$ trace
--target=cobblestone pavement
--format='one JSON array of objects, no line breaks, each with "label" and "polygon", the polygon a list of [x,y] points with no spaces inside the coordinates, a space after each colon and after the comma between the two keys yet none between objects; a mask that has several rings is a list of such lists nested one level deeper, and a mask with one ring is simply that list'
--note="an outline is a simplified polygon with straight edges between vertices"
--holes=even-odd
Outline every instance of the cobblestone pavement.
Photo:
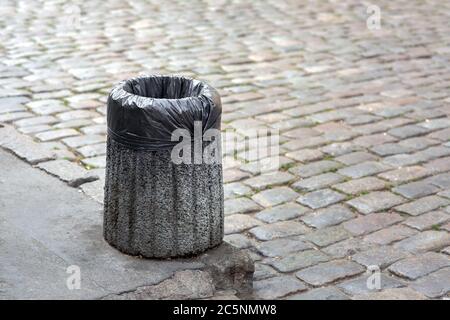
[{"label": "cobblestone pavement", "polygon": [[[107,94],[114,83],[142,72],[181,74],[206,80],[219,89],[223,99],[223,128],[233,130],[239,139],[253,129],[269,128],[280,130],[281,171],[259,176],[254,163],[238,152],[226,156],[225,184],[226,204],[226,240],[250,251],[257,262],[254,283],[255,296],[262,298],[315,299],[405,298],[414,299],[449,297],[450,283],[450,45],[450,4],[442,1],[372,1],[381,8],[381,30],[368,30],[366,5],[358,1],[168,1],[113,0],[109,1],[5,1],[0,8],[0,122],[10,124],[0,129],[0,144],[34,164],[100,200],[105,159],[105,103]],[[381,269],[381,291],[368,289],[366,267],[376,265]],[[16,135],[15,130],[29,137]]]}]

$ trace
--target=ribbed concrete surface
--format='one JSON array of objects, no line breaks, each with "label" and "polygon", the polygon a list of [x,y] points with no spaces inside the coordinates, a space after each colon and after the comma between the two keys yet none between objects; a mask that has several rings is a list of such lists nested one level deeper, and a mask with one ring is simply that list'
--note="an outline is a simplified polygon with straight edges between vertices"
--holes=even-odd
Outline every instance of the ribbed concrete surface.
[{"label": "ribbed concrete surface", "polygon": [[202,252],[221,243],[223,236],[223,202],[222,165],[199,164],[201,165],[173,164],[170,158],[170,151],[140,151],[129,149],[108,138],[107,147],[107,160],[104,209],[104,237],[111,245],[124,252],[133,255],[141,255],[145,257],[171,257],[191,255]]}]

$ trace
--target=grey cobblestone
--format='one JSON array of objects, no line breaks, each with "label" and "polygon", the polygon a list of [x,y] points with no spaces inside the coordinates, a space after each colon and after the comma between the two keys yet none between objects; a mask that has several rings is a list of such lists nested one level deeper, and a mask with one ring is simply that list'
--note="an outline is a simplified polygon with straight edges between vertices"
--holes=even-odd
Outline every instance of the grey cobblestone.
[{"label": "grey cobblestone", "polygon": [[387,227],[398,222],[402,221],[403,219],[399,214],[393,213],[378,213],[365,216],[361,217],[345,222],[343,225],[348,231],[355,235],[361,235],[379,230]]},{"label": "grey cobblestone", "polygon": [[370,192],[372,193],[355,198],[346,202],[360,212],[364,214],[368,214],[388,209],[393,207],[399,204],[404,202],[404,199],[401,197],[389,192]]},{"label": "grey cobblestone", "polygon": [[406,253],[400,250],[393,248],[389,246],[383,246],[375,248],[362,252],[358,253],[352,256],[352,260],[356,261],[358,263],[367,267],[374,265],[378,266],[378,267],[383,269],[395,262],[405,257]]},{"label": "grey cobblestone", "polygon": [[414,280],[445,267],[450,267],[450,259],[444,255],[433,252],[428,252],[421,255],[416,256],[407,258],[399,261],[390,266],[388,270],[392,273],[408,279]]},{"label": "grey cobblestone", "polygon": [[330,227],[317,230],[305,236],[304,238],[318,246],[323,247],[340,241],[349,238],[350,234],[341,226],[334,226]]},{"label": "grey cobblestone", "polygon": [[450,203],[450,201],[444,198],[436,196],[427,196],[411,202],[395,207],[396,210],[402,212],[415,216],[422,214],[429,211],[434,210],[447,205]]},{"label": "grey cobblestone", "polygon": [[271,240],[276,238],[287,237],[295,235],[302,235],[308,232],[310,230],[299,222],[291,221],[284,221],[282,222],[278,222],[268,225],[257,227],[250,230],[250,233],[254,235],[257,239],[262,240]]},{"label": "grey cobblestone", "polygon": [[13,127],[5,126],[0,126],[0,146],[9,150],[10,150],[16,154],[21,158],[24,159],[30,163],[33,164],[54,159],[56,157],[54,152],[47,148],[35,142],[30,138],[19,133]]},{"label": "grey cobblestone", "polygon": [[365,293],[366,294],[357,295],[353,298],[356,300],[425,300],[426,298],[424,295],[412,289],[407,287],[408,288],[392,288],[377,292]]},{"label": "grey cobblestone", "polygon": [[224,211],[225,215],[229,215],[237,213],[245,213],[249,212],[256,211],[261,208],[258,204],[249,199],[244,197],[239,197],[241,198],[230,199],[225,201],[224,204]]},{"label": "grey cobblestone", "polygon": [[397,225],[388,227],[370,234],[365,237],[364,241],[371,243],[382,245],[387,245],[411,236],[417,233],[417,231],[402,225]]},{"label": "grey cobblestone", "polygon": [[405,282],[401,280],[388,275],[382,273],[380,276],[380,283],[381,287],[379,290],[375,288],[370,290],[367,285],[369,275],[366,274],[355,279],[351,279],[338,284],[337,287],[341,289],[344,292],[350,295],[354,296],[378,291],[383,290],[402,287],[406,286]]},{"label": "grey cobblestone", "polygon": [[77,187],[84,183],[94,181],[99,179],[99,176],[83,168],[75,163],[65,160],[54,160],[52,161],[39,163],[37,166],[41,169],[51,174],[56,176],[60,179],[66,182],[73,187]]},{"label": "grey cobblestone", "polygon": [[290,272],[308,267],[316,264],[321,262],[325,262],[329,260],[329,257],[320,251],[318,250],[307,250],[301,252],[293,253],[286,256],[279,260],[275,260],[271,262],[271,265],[281,272]]},{"label": "grey cobblestone", "polygon": [[443,268],[420,279],[411,285],[412,288],[422,293],[430,298],[437,298],[446,295],[450,290],[450,268]]},{"label": "grey cobblestone", "polygon": [[338,202],[346,198],[345,196],[338,192],[334,191],[330,189],[324,189],[320,190],[314,191],[301,196],[297,200],[298,202],[311,208],[316,209],[324,207]]},{"label": "grey cobblestone", "polygon": [[342,176],[335,173],[330,172],[308,178],[307,179],[303,179],[291,185],[294,188],[303,191],[311,191],[327,187],[333,184],[338,183],[346,179]]},{"label": "grey cobblestone", "polygon": [[304,240],[302,236],[295,237],[287,238],[282,238],[263,242],[257,245],[256,249],[265,256],[270,257],[281,257],[285,256],[290,253],[295,252],[302,251],[308,249],[312,249],[313,246]]},{"label": "grey cobblestone", "polygon": [[292,295],[287,298],[289,300],[349,300],[349,297],[347,296],[339,290],[334,287],[323,287],[319,288],[313,289],[307,292]]},{"label": "grey cobblestone", "polygon": [[421,231],[436,227],[438,225],[442,224],[450,219],[450,214],[440,211],[435,211],[427,213],[418,216],[409,218],[403,222],[408,226]]},{"label": "grey cobblestone", "polygon": [[314,286],[321,286],[334,281],[347,277],[356,275],[362,273],[364,270],[364,268],[357,264],[346,260],[337,260],[335,261],[327,262],[319,264],[315,266],[310,267],[297,272],[296,276],[303,281]]},{"label": "grey cobblestone", "polygon": [[265,207],[269,207],[278,205],[287,202],[291,201],[298,197],[298,193],[287,187],[279,187],[275,188],[262,191],[252,196],[252,199],[259,204]]},{"label": "grey cobblestone", "polygon": [[256,214],[255,217],[267,223],[271,223],[279,221],[288,220],[299,217],[309,211],[309,209],[305,207],[295,203],[288,203],[282,205],[266,209]]},{"label": "grey cobblestone", "polygon": [[[24,7],[20,2],[9,1],[2,4],[2,12],[21,19],[0,19],[1,33],[0,121],[7,122],[29,137],[13,135],[0,128],[0,145],[33,164],[59,159],[75,161],[88,168],[105,167],[106,97],[113,84],[141,73],[181,74],[208,81],[220,91],[223,103],[222,128],[231,131],[238,141],[237,160],[233,151],[227,151],[224,178],[227,205],[226,230],[229,240],[239,247],[248,248],[254,259],[282,259],[311,248],[305,237],[343,227],[354,236],[326,246],[321,251],[333,258],[348,258],[384,246],[394,246],[398,251],[419,252],[441,251],[448,256],[449,215],[450,165],[450,127],[447,86],[448,64],[448,17],[437,0],[402,2],[380,1],[381,12],[407,12],[408,20],[402,15],[387,15],[380,30],[370,30],[365,26],[364,5],[351,1],[339,4],[324,2],[299,4],[287,1],[172,2],[113,0],[98,6],[98,1],[72,3],[61,1],[42,7],[32,1]],[[255,128],[280,129],[280,171],[270,175],[260,173],[257,154],[244,155],[244,134],[255,137]],[[416,288],[384,288],[379,292],[363,292],[357,288],[364,278],[350,272],[352,290],[346,291],[350,298],[413,298],[440,297],[438,278],[447,275],[443,272],[425,280]],[[266,284],[265,298],[272,289],[277,298],[347,298],[335,286],[310,290],[300,282],[287,291],[282,288],[292,276]],[[74,29],[60,30],[60,17],[69,4],[79,7],[82,23]],[[82,184],[80,189],[98,201],[102,199],[102,180]],[[259,280],[278,276],[273,267],[260,265]],[[306,207],[291,203],[300,196]],[[177,27],[172,26],[174,17],[180,17]],[[324,272],[317,277],[335,278]],[[155,12],[149,20],[147,12]],[[402,214],[380,212],[397,211]]]},{"label": "grey cobblestone", "polygon": [[300,281],[290,276],[280,276],[258,281],[255,281],[253,285],[254,293],[257,297],[264,299],[273,299],[282,297],[294,292],[303,291],[308,288]]},{"label": "grey cobblestone", "polygon": [[362,163],[356,164],[352,166],[346,167],[342,169],[338,170],[338,173],[349,177],[354,179],[359,178],[361,178],[365,176],[376,174],[386,170],[390,169],[390,167],[384,164],[377,162],[372,161],[368,161]]},{"label": "grey cobblestone", "polygon": [[379,190],[383,189],[387,186],[386,182],[374,177],[367,177],[363,178],[352,180],[342,183],[333,186],[333,188],[345,193],[353,195],[357,195],[364,192]]},{"label": "grey cobblestone", "polygon": [[340,223],[351,219],[355,217],[354,213],[343,205],[334,205],[329,207],[313,211],[301,217],[301,220],[306,223],[306,224],[315,228],[322,228],[335,225]]}]

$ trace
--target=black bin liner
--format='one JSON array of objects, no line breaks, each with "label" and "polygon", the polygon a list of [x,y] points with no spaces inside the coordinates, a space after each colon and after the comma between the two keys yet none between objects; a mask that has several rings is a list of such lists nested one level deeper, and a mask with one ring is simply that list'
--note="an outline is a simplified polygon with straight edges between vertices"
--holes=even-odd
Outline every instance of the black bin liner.
[{"label": "black bin liner", "polygon": [[194,121],[201,121],[203,132],[212,128],[220,130],[221,114],[221,103],[219,94],[215,89],[204,82],[180,76],[165,76],[151,75],[149,76],[142,76],[123,81],[113,88],[108,98],[107,107],[107,117],[108,135],[115,141],[130,148],[153,151],[170,149],[178,143],[178,141],[171,141],[171,135],[175,129],[187,129],[194,138]]}]

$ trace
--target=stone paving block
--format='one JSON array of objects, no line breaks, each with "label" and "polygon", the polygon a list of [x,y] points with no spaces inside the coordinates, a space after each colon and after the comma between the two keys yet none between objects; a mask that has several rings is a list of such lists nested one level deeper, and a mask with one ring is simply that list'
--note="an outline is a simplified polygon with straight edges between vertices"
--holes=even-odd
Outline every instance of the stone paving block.
[{"label": "stone paving block", "polygon": [[68,107],[64,106],[64,105],[61,101],[54,99],[50,99],[48,100],[40,100],[34,101],[27,103],[27,107],[28,107],[34,112],[41,115],[45,115],[54,114],[59,112],[71,110]]},{"label": "stone paving block", "polygon": [[27,136],[20,134],[17,130],[10,126],[0,126],[0,146],[11,151],[19,157],[25,160],[31,164],[35,164],[46,161],[51,160],[55,158],[55,154],[50,149],[43,146],[37,143]]},{"label": "stone paving block", "polygon": [[80,133],[73,129],[59,129],[57,130],[52,130],[43,132],[36,134],[36,137],[41,141],[50,141],[55,140],[66,137],[78,135]]},{"label": "stone paving block", "polygon": [[380,156],[385,156],[399,154],[404,153],[408,153],[413,151],[414,150],[408,147],[404,146],[403,146],[397,143],[385,143],[387,144],[378,145],[370,149],[371,151]]},{"label": "stone paving block", "polygon": [[104,182],[102,178],[98,180],[92,182],[84,183],[80,186],[80,188],[84,193],[92,198],[96,201],[102,204],[103,204],[104,200]]},{"label": "stone paving block", "polygon": [[439,141],[437,140],[432,139],[424,137],[414,137],[416,138],[411,138],[399,141],[399,145],[407,147],[416,150],[420,150],[424,149],[433,145],[439,144]]},{"label": "stone paving block", "polygon": [[224,232],[228,235],[229,234],[238,233],[251,228],[263,224],[259,221],[246,214],[234,214],[225,217],[225,228]]},{"label": "stone paving block", "polygon": [[351,152],[361,151],[364,147],[358,146],[350,142],[337,142],[321,147],[320,150],[326,153],[331,156],[337,157]]},{"label": "stone paving block", "polygon": [[240,234],[230,234],[224,237],[224,241],[225,241],[238,248],[243,249],[253,246],[253,241],[244,235]]},{"label": "stone paving block", "polygon": [[303,251],[307,249],[312,249],[313,245],[303,240],[303,236],[294,236],[296,237],[285,238],[281,238],[260,243],[255,247],[259,252],[265,256],[270,257],[281,257],[285,256],[290,253],[295,252]]},{"label": "stone paving block", "polygon": [[85,157],[93,157],[106,154],[106,144],[104,143],[97,143],[99,144],[94,144],[88,145],[78,148],[76,148],[76,151]]},{"label": "stone paving block", "polygon": [[295,203],[288,203],[263,210],[256,214],[255,217],[264,222],[269,223],[280,221],[288,220],[299,217],[309,211],[309,209],[305,207]]},{"label": "stone paving block", "polygon": [[311,191],[327,187],[334,184],[345,180],[344,176],[334,173],[330,172],[308,178],[300,180],[291,185],[294,189],[305,191]]},{"label": "stone paving block", "polygon": [[279,273],[274,269],[268,265],[261,263],[255,263],[255,270],[253,276],[253,281],[256,281],[274,277],[279,275]]},{"label": "stone paving block", "polygon": [[0,99],[0,114],[3,113],[15,112],[20,111],[25,111],[26,109],[25,104],[30,101],[28,97],[22,96],[18,96],[16,97],[5,97]]},{"label": "stone paving block", "polygon": [[48,125],[37,125],[35,126],[19,127],[18,130],[19,131],[24,134],[32,134],[41,132],[46,131],[48,131],[52,129],[52,127]]},{"label": "stone paving block", "polygon": [[444,173],[442,174],[438,174],[424,180],[425,182],[430,183],[441,188],[446,189],[450,189],[450,173]]},{"label": "stone paving block", "polygon": [[255,189],[261,189],[276,185],[286,184],[293,180],[295,177],[287,172],[278,171],[271,173],[263,174],[243,181],[245,184]]},{"label": "stone paving block", "polygon": [[402,240],[393,245],[394,247],[399,249],[408,251],[412,253],[422,253],[428,251],[436,251],[450,245],[450,234],[444,231],[436,231],[430,230],[419,233],[408,238]]},{"label": "stone paving block", "polygon": [[426,296],[408,287],[406,288],[392,288],[377,292],[368,293],[359,295],[352,298],[355,300],[425,300]]},{"label": "stone paving block", "polygon": [[106,143],[106,137],[102,135],[82,135],[80,136],[73,137],[62,139],[63,144],[64,143],[71,148],[75,148],[93,144],[99,143],[101,142]]},{"label": "stone paving block", "polygon": [[392,189],[396,193],[410,199],[414,199],[430,195],[435,193],[439,191],[440,189],[432,184],[426,181],[422,180],[422,181],[411,182],[406,184],[403,184]]},{"label": "stone paving block", "polygon": [[402,212],[415,216],[443,207],[449,204],[450,202],[449,200],[441,197],[435,196],[427,196],[411,202],[395,207],[396,210]]},{"label": "stone paving block", "polygon": [[20,127],[24,127],[40,125],[44,125],[51,124],[57,122],[56,118],[52,116],[36,116],[38,117],[33,117],[19,120],[12,123],[16,126]]},{"label": "stone paving block", "polygon": [[446,190],[445,190],[438,193],[437,195],[448,199],[450,198],[450,189]]},{"label": "stone paving block", "polygon": [[292,293],[306,290],[307,288],[302,282],[298,280],[291,276],[280,276],[253,282],[253,292],[255,296],[261,299],[277,299]]},{"label": "stone paving block", "polygon": [[350,233],[345,230],[342,226],[333,226],[317,230],[306,235],[305,239],[311,242],[320,247],[324,247],[337,242],[341,241],[350,237]]},{"label": "stone paving block", "polygon": [[430,172],[426,169],[420,166],[412,166],[408,167],[404,167],[399,169],[385,172],[378,175],[380,177],[386,180],[388,180],[394,183],[402,183],[422,178],[430,174]]},{"label": "stone paving block", "polygon": [[354,279],[347,280],[338,284],[337,287],[346,293],[352,296],[370,293],[394,288],[405,287],[406,283],[400,279],[387,275],[383,273],[380,274],[380,290],[373,286],[376,285],[369,279],[370,275],[367,273],[363,275]]},{"label": "stone paving block", "polygon": [[245,185],[240,182],[236,182],[232,183],[224,184],[224,198],[227,199],[244,196],[251,194],[251,188]]},{"label": "stone paving block", "polygon": [[303,165],[296,166],[289,169],[290,172],[303,178],[307,178],[313,176],[326,172],[334,170],[342,166],[342,165],[337,162],[329,160],[323,160],[319,161],[313,162]]},{"label": "stone paving block", "polygon": [[386,143],[391,142],[396,140],[396,138],[386,134],[375,134],[371,135],[368,135],[359,137],[355,139],[354,138],[354,143],[363,147],[369,148],[377,145]]},{"label": "stone paving block", "polygon": [[436,227],[441,224],[450,220],[450,214],[442,211],[432,211],[434,212],[429,212],[418,216],[409,218],[404,221],[404,225],[405,224],[410,227],[421,231]]},{"label": "stone paving block", "polygon": [[417,233],[417,231],[408,227],[401,225],[393,225],[395,226],[388,227],[367,235],[364,239],[365,242],[381,245],[387,245],[411,236]]},{"label": "stone paving block", "polygon": [[318,288],[310,290],[306,292],[292,295],[287,297],[288,300],[347,300],[351,299],[339,290],[334,287],[321,287],[323,288]]},{"label": "stone paving block", "polygon": [[382,246],[380,247],[374,248],[361,252],[357,253],[352,256],[352,260],[358,263],[367,267],[372,266],[377,266],[381,269],[383,269],[395,262],[403,258],[408,254],[403,251],[396,249],[392,247],[388,246]]},{"label": "stone paving block", "polygon": [[38,163],[37,167],[51,174],[68,183],[70,186],[77,187],[85,183],[94,181],[99,179],[99,176],[90,172],[77,164],[66,160],[55,160],[51,161]]},{"label": "stone paving block", "polygon": [[410,137],[421,135],[422,135],[430,131],[425,128],[420,126],[414,125],[408,125],[406,126],[394,128],[388,131],[388,135],[389,134],[395,137],[403,139]]},{"label": "stone paving block", "polygon": [[330,205],[341,201],[345,199],[344,195],[338,192],[334,191],[330,189],[324,189],[320,190],[314,191],[301,196],[297,200],[298,202],[311,208],[316,209]]},{"label": "stone paving block", "polygon": [[374,177],[367,177],[363,178],[352,180],[342,183],[334,185],[333,188],[345,193],[353,195],[357,195],[365,192],[379,190],[383,189],[388,185],[384,181]]},{"label": "stone paving block", "polygon": [[308,225],[319,229],[339,224],[342,222],[349,220],[355,217],[355,214],[350,210],[344,206],[338,204],[325,208],[313,211],[301,217],[301,220]]},{"label": "stone paving block", "polygon": [[442,268],[450,266],[450,259],[445,255],[433,252],[426,252],[426,253],[404,259],[397,262],[390,266],[388,269],[390,272],[399,276],[413,280],[417,279]]},{"label": "stone paving block", "polygon": [[348,204],[356,209],[360,212],[364,214],[368,214],[389,209],[401,203],[405,202],[405,199],[390,192],[382,191],[376,191],[365,195],[360,196],[351,200],[347,201],[347,205]]},{"label": "stone paving block", "polygon": [[305,250],[307,251],[298,252],[290,254],[278,260],[273,260],[270,264],[274,267],[279,271],[284,273],[286,272],[290,272],[308,267],[323,262],[329,261],[329,257],[325,254],[318,250]]},{"label": "stone paving block", "polygon": [[377,160],[376,156],[367,152],[361,151],[358,151],[347,154],[345,154],[335,158],[335,160],[343,163],[347,165],[353,165],[355,164]]},{"label": "stone paving block", "polygon": [[71,120],[63,121],[59,120],[60,122],[54,125],[53,128],[57,129],[61,129],[72,128],[77,129],[81,127],[89,125],[92,121],[91,119],[73,119],[75,120]]},{"label": "stone paving block", "polygon": [[373,232],[387,227],[397,223],[403,220],[403,219],[399,214],[395,213],[376,213],[366,216],[362,216],[352,220],[343,223],[344,228],[345,228],[354,235],[358,236]]},{"label": "stone paving block", "polygon": [[420,126],[424,128],[434,130],[439,129],[448,128],[450,124],[450,120],[447,118],[441,118],[437,119],[431,119],[424,122],[417,124]]},{"label": "stone paving block", "polygon": [[239,181],[248,177],[249,177],[249,174],[240,170],[236,169],[228,169],[223,172],[223,179],[224,183],[227,183]]},{"label": "stone paving block", "polygon": [[449,141],[450,139],[450,128],[446,128],[441,130],[435,131],[427,135],[427,137],[429,137],[433,139],[437,139],[443,141]]},{"label": "stone paving block", "polygon": [[337,170],[338,173],[349,177],[354,179],[376,174],[390,169],[390,166],[379,162],[369,161],[357,164]]},{"label": "stone paving block", "polygon": [[283,147],[290,151],[293,151],[306,148],[310,148],[319,146],[324,144],[328,142],[329,141],[325,138],[321,136],[317,136],[306,139],[295,139],[286,143],[282,144],[282,148]]},{"label": "stone paving block", "polygon": [[225,215],[229,215],[237,213],[244,213],[256,211],[261,209],[261,207],[253,201],[249,199],[244,197],[239,197],[241,198],[237,198],[225,200],[224,205],[224,211]]},{"label": "stone paving block", "polygon": [[98,156],[94,157],[86,158],[82,159],[82,163],[88,167],[91,168],[105,168],[106,166],[106,156]]},{"label": "stone paving block", "polygon": [[450,171],[450,157],[444,157],[446,158],[441,158],[433,160],[424,164],[424,167],[428,169],[429,169],[430,172],[434,173],[438,173],[448,171]]},{"label": "stone paving block", "polygon": [[254,228],[250,230],[250,233],[258,239],[263,241],[270,240],[278,238],[287,237],[297,235],[302,235],[310,231],[309,229],[301,223],[293,221],[283,221],[281,222],[277,222],[269,225],[265,225]]},{"label": "stone paving block", "polygon": [[320,150],[316,149],[303,149],[298,151],[290,152],[286,153],[286,156],[300,162],[308,162],[317,160],[321,159],[324,155]]},{"label": "stone paving block", "polygon": [[434,172],[439,172],[448,171],[449,165],[449,161],[450,149],[448,143],[443,146],[433,146],[415,153],[419,157],[424,161],[431,161],[424,165]]},{"label": "stone paving block", "polygon": [[320,135],[320,131],[319,133],[317,130],[309,128],[298,128],[283,133],[283,135],[290,138],[301,139],[307,139],[311,137]]},{"label": "stone paving block", "polygon": [[29,118],[33,117],[33,114],[29,112],[12,112],[10,113],[4,113],[0,114],[0,123],[4,122],[5,123],[13,122],[13,121],[21,119]]},{"label": "stone paving block", "polygon": [[364,272],[364,268],[356,263],[346,260],[337,260],[323,263],[296,272],[296,276],[303,281],[311,285],[316,286],[321,286],[334,281],[351,276],[353,276]]},{"label": "stone paving block", "polygon": [[322,251],[334,258],[349,258],[356,253],[371,249],[376,247],[376,245],[361,241],[360,239],[354,238],[350,238],[321,249]]},{"label": "stone paving block", "polygon": [[298,197],[298,193],[287,187],[279,187],[275,188],[262,191],[252,196],[252,199],[259,204],[265,207],[269,207],[278,205],[287,202],[291,201]]},{"label": "stone paving block", "polygon": [[413,154],[401,154],[390,156],[383,158],[382,162],[392,167],[399,167],[411,165],[416,164],[425,160],[425,159],[421,154],[417,153]]},{"label": "stone paving block", "polygon": [[412,284],[411,285],[412,288],[422,293],[430,298],[437,298],[446,295],[450,292],[450,267],[448,268],[444,268],[439,270],[424,277],[419,279]]}]

